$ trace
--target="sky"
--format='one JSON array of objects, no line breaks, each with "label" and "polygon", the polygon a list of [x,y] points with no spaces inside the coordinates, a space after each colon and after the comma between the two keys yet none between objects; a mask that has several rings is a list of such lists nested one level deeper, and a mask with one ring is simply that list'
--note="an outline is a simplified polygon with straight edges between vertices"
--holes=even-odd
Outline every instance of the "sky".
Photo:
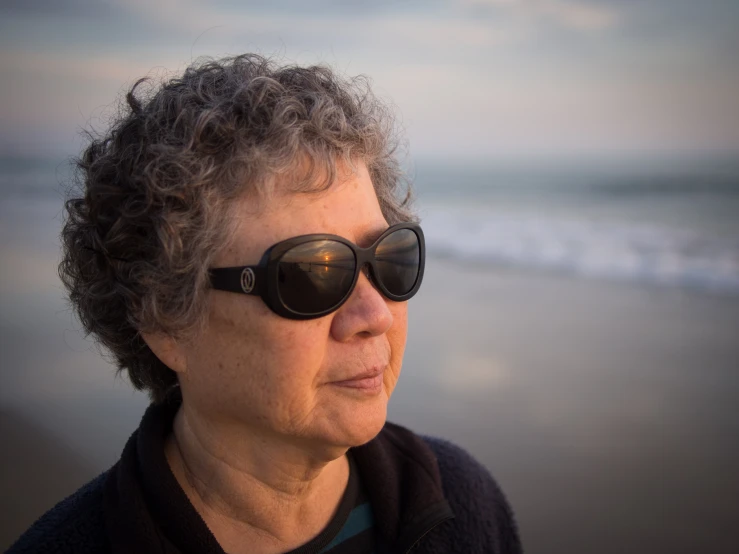
[{"label": "sky", "polygon": [[451,0],[400,1],[274,0],[0,0],[0,156],[72,155],[80,148],[82,128],[104,129],[121,94],[140,76],[165,77],[175,75],[198,57],[257,52],[299,64],[326,63],[348,76],[363,74],[371,78],[375,92],[394,107],[409,142],[411,156],[421,159],[478,160],[501,157],[657,154],[680,152],[739,152],[739,2],[732,0]]}]

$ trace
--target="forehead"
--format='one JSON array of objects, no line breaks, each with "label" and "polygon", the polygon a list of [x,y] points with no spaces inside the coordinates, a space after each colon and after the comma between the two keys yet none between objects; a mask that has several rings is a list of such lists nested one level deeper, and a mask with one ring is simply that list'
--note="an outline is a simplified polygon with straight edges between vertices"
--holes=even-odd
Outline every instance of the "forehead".
[{"label": "forehead", "polygon": [[277,192],[257,212],[249,205],[254,200],[247,197],[241,198],[235,207],[233,233],[228,245],[217,257],[217,264],[239,265],[243,263],[256,263],[267,248],[282,240],[299,235],[318,233],[336,234],[364,246],[370,243],[389,226],[382,213],[367,167],[363,162],[357,162],[353,171],[338,171],[339,177],[325,190],[318,192]]}]

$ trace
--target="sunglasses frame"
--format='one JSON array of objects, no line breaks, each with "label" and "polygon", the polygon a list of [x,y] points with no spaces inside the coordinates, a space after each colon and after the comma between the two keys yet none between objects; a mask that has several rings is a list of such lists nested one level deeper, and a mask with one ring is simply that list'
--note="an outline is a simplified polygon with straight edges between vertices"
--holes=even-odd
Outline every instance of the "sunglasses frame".
[{"label": "sunglasses frame", "polygon": [[[369,266],[373,285],[387,298],[394,301],[406,301],[416,294],[422,282],[425,264],[425,242],[422,228],[417,224],[410,221],[391,226],[381,234],[371,246],[363,248],[340,236],[329,234],[310,234],[293,237],[276,243],[266,250],[258,265],[218,268],[210,268],[209,273],[211,287],[216,290],[260,296],[268,307],[278,315],[290,319],[303,320],[319,318],[338,310],[349,298],[354,290],[360,273],[365,266]],[[340,301],[331,307],[318,313],[306,313],[298,312],[285,305],[279,293],[278,276],[279,263],[283,255],[296,246],[309,242],[327,240],[338,242],[350,248],[356,261],[353,279],[348,291]],[[378,277],[375,254],[378,245],[389,235],[404,228],[410,230],[417,235],[419,250],[419,270],[414,284],[406,294],[396,295],[389,292]]]}]

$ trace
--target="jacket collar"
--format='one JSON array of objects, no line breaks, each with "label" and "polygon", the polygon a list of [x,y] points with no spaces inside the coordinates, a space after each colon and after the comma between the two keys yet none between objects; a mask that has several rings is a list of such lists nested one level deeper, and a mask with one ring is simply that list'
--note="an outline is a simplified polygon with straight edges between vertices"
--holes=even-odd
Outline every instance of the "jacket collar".
[{"label": "jacket collar", "polygon": [[427,532],[441,522],[454,517],[450,507],[444,497],[441,478],[435,456],[423,440],[406,428],[388,422],[375,439],[362,446],[351,449],[372,505],[378,532],[385,543],[393,546],[393,551],[404,553]]},{"label": "jacket collar", "polygon": [[[172,394],[162,403],[148,407],[139,427],[126,444],[121,458],[111,471],[106,483],[105,496],[106,528],[114,553],[137,552],[144,554],[176,553],[223,554],[222,549],[179,485],[169,466],[164,453],[165,439],[171,431],[173,419],[181,403],[180,394]],[[379,435],[365,445],[352,449],[361,480],[370,499],[380,541],[385,547],[398,552],[405,552],[427,532],[441,522],[454,517],[444,497],[439,470],[434,455],[422,439],[403,427],[387,422]]]}]

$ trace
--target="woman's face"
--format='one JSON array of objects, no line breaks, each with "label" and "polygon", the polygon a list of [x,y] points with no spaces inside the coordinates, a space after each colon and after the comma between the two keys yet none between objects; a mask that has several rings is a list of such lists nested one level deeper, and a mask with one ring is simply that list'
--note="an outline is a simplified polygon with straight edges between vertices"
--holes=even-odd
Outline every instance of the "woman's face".
[{"label": "woman's face", "polygon": [[[259,297],[216,291],[209,291],[207,328],[198,338],[182,346],[187,369],[179,376],[185,402],[212,421],[245,427],[262,436],[341,446],[359,445],[373,438],[385,423],[387,403],[399,376],[407,333],[407,305],[385,299],[362,273],[350,298],[336,311],[322,318],[301,321],[282,318],[271,311]],[[214,267],[239,266],[258,263],[265,250],[276,242],[299,235],[314,233],[328,233],[342,236],[361,246],[369,246],[387,227],[365,164],[358,162],[356,172],[321,193],[278,196],[258,216],[247,210],[249,199],[243,199],[244,209],[238,210],[235,240],[215,258]],[[381,372],[381,386],[363,388],[353,379],[369,372]]]}]

